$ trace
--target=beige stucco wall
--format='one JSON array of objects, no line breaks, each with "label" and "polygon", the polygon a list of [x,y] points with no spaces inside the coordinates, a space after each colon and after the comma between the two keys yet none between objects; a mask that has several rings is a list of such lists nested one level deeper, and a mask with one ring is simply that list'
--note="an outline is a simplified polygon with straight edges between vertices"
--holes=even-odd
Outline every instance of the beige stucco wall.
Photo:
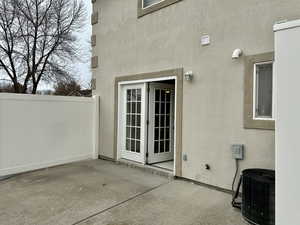
[{"label": "beige stucco wall", "polygon": [[[228,1],[214,0],[185,0],[138,19],[137,14],[137,0],[97,0],[94,4],[94,11],[99,11],[99,23],[93,26],[93,34],[97,35],[97,46],[93,48],[93,55],[99,56],[99,67],[94,70],[93,76],[97,78],[97,88],[95,92],[101,96],[101,105],[100,147],[99,154],[113,158],[114,80],[116,76],[158,71],[181,67],[186,71],[193,70],[195,79],[191,82],[184,81],[183,88],[183,153],[187,154],[188,161],[183,161],[182,170],[184,177],[225,188],[230,188],[235,167],[230,148],[231,144],[245,144],[246,148],[245,160],[241,164],[242,168],[256,167],[269,168],[274,168],[274,131],[260,130],[247,130],[243,128],[244,65],[243,58],[235,61],[231,59],[232,51],[236,48],[242,48],[245,55],[252,55],[273,51],[273,34],[272,27],[275,22],[285,19],[295,19],[300,17],[300,0],[253,0],[249,1],[233,0]],[[200,43],[200,39],[203,34],[209,34],[211,38],[211,45],[203,47]],[[206,163],[211,165],[211,171],[204,170]]]}]

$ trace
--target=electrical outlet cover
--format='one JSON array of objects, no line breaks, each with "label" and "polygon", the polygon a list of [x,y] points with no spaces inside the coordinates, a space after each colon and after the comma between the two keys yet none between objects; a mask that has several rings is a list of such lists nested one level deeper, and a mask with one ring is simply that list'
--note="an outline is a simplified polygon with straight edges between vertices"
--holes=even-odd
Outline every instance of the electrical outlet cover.
[{"label": "electrical outlet cover", "polygon": [[210,36],[209,35],[205,35],[201,37],[201,45],[204,46],[211,44],[210,43]]},{"label": "electrical outlet cover", "polygon": [[188,159],[187,154],[183,154],[183,161],[187,161]]}]

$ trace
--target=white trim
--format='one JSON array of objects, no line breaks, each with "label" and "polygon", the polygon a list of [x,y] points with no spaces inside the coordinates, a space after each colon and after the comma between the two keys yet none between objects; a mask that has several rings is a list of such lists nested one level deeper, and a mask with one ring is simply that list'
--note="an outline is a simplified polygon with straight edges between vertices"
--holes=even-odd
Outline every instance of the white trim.
[{"label": "white trim", "polygon": [[273,26],[273,31],[275,32],[288,29],[292,29],[298,27],[300,27],[300,20],[292,20],[294,21],[290,21],[276,24]]},{"label": "white trim", "polygon": [[92,97],[84,97],[66,96],[62,96],[44,95],[40,95],[22,94],[18,94],[4,93],[0,93],[0,99],[3,100],[7,100],[22,101],[26,100],[35,101],[43,101],[43,102],[47,101],[52,102],[50,101],[61,102],[76,102],[93,103],[94,101]]},{"label": "white trim", "polygon": [[93,98],[94,102],[93,119],[93,139],[93,159],[98,159],[99,152],[99,129],[100,113],[99,104],[100,106],[99,100],[100,102],[100,97],[96,95],[94,95]]},{"label": "white trim", "polygon": [[[253,76],[253,102],[252,106],[253,114],[253,120],[257,120],[274,121],[275,119],[275,100],[276,102],[275,95],[275,89],[274,68],[274,61],[266,61],[264,62],[254,63]],[[272,118],[256,117],[256,109],[257,95],[257,91],[256,87],[257,83],[257,72],[256,70],[258,65],[264,65],[266,64],[272,64],[272,84]]]},{"label": "white trim", "polygon": [[0,177],[26,172],[27,172],[40,169],[56,166],[69,163],[80,161],[91,159],[93,159],[93,154],[89,154],[87,155],[80,155],[76,157],[67,158],[63,159],[59,159],[54,161],[50,161],[46,162],[29,164],[24,166],[17,166],[9,168],[1,169],[0,170]]},{"label": "white trim", "polygon": [[122,144],[119,137],[121,137],[122,134],[121,129],[122,126],[120,117],[120,113],[122,108],[121,107],[122,99],[121,101],[122,92],[121,85],[119,81],[118,86],[118,107],[117,124],[117,160],[120,160],[121,158],[121,149],[120,151]]},{"label": "white trim", "polygon": [[160,81],[171,80],[175,80],[177,79],[176,76],[171,76],[167,77],[156,78],[148,79],[135,80],[129,81],[122,81],[117,84],[121,85],[130,84],[142,83],[146,83]]},{"label": "white trim", "polygon": [[178,106],[177,91],[178,91],[177,87],[178,81],[176,76],[175,79],[175,92],[174,109],[174,138],[173,136],[174,140],[173,142],[174,148],[174,160],[173,175],[176,176],[176,167],[177,157],[175,156],[177,156],[176,152],[177,154],[177,143],[176,145],[177,141],[177,104]]},{"label": "white trim", "polygon": [[148,6],[144,7],[144,0],[142,0],[142,9],[146,9],[156,5],[160,3],[165,1],[166,0],[162,0],[154,3]]}]

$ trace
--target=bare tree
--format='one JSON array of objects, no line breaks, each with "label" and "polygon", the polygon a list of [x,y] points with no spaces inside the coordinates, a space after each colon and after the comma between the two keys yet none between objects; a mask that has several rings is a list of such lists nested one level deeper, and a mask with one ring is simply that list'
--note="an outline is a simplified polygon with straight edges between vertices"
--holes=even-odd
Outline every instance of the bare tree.
[{"label": "bare tree", "polygon": [[69,96],[81,96],[80,91],[81,91],[81,87],[76,80],[72,80],[70,81],[65,81],[67,82],[62,81],[57,83],[54,88],[55,89],[54,94],[54,95]]},{"label": "bare tree", "polygon": [[57,82],[70,79],[70,75],[66,70],[67,66],[78,60],[82,59],[77,37],[77,35],[83,26],[86,18],[86,12],[84,4],[82,0],[0,0],[0,73],[3,71],[7,79],[11,80],[15,93],[28,93],[30,88],[32,94],[36,94],[37,88],[41,81],[48,82]]},{"label": "bare tree", "polygon": [[10,93],[14,93],[14,88],[12,84],[8,83],[0,83],[0,94],[1,92]]},{"label": "bare tree", "polygon": [[61,81],[57,83],[54,87],[54,91],[53,93],[54,95],[67,96],[75,96],[88,97],[92,97],[92,90],[89,88],[83,88],[83,86],[80,82],[80,81],[73,79],[74,80],[65,81]]}]

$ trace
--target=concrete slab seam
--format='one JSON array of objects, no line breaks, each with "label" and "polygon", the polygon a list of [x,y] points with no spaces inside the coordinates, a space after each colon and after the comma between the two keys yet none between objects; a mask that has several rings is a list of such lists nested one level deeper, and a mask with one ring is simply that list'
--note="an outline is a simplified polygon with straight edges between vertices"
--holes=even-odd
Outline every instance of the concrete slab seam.
[{"label": "concrete slab seam", "polygon": [[148,193],[153,191],[159,188],[172,182],[173,181],[170,181],[156,186],[152,188],[141,193],[135,195],[125,200],[111,206],[98,212],[91,215],[72,224],[73,225],[77,225],[86,221],[92,218],[110,210],[117,207],[122,205],[141,196]]}]

